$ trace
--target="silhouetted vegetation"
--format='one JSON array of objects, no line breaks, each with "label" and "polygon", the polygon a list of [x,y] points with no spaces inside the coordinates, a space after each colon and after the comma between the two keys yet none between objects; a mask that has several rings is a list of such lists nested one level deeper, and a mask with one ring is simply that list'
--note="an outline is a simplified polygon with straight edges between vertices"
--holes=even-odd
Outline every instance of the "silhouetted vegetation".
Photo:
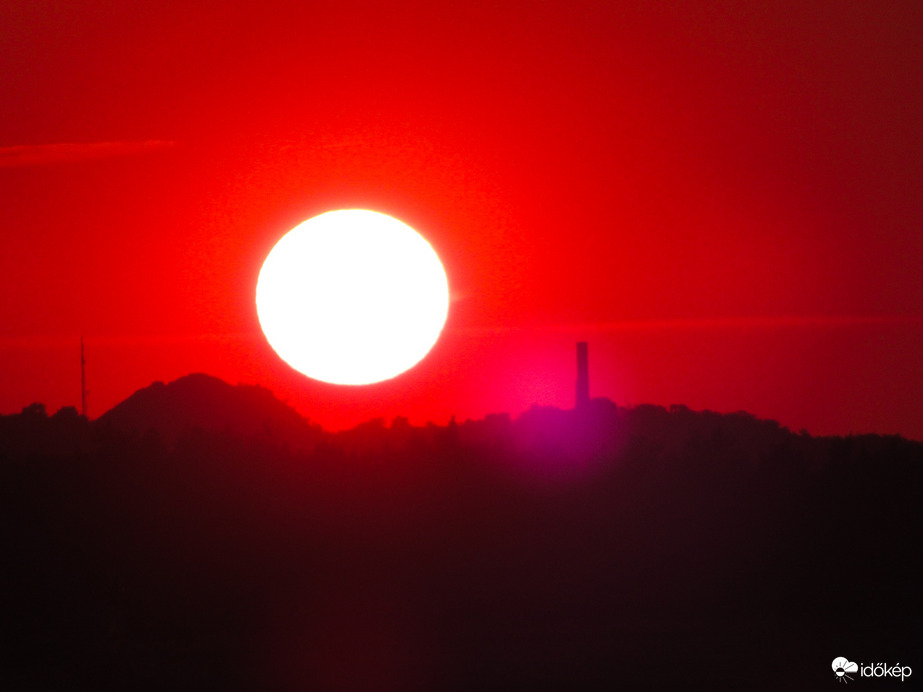
[{"label": "silhouetted vegetation", "polygon": [[920,639],[920,490],[923,444],[891,436],[815,438],[748,415],[695,412],[681,406],[621,408],[598,399],[579,412],[544,408],[441,426],[375,420],[341,433],[323,432],[259,387],[234,387],[201,375],[143,390],[92,424],[69,408],[50,416],[38,403],[0,420],[0,462],[7,541],[4,630],[15,654],[2,675],[5,689],[571,689],[620,686],[630,689],[686,689],[707,680],[713,689],[805,689],[832,683],[829,662],[835,654],[916,663],[910,645]]}]

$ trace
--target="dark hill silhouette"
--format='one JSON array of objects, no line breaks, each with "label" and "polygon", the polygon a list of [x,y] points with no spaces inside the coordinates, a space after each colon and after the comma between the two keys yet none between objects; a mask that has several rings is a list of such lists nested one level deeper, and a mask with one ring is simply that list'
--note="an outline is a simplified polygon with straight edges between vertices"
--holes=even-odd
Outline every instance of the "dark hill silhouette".
[{"label": "dark hill silhouette", "polygon": [[301,447],[313,445],[320,434],[320,426],[312,426],[291,407],[281,401],[268,389],[253,385],[231,385],[218,378],[205,374],[197,373],[182,377],[168,384],[158,381],[136,392],[100,417],[97,425],[135,434],[156,433],[166,443],[172,445],[184,434],[197,430],[227,433],[240,438],[266,438]]},{"label": "dark hill silhouette", "polygon": [[[0,681],[3,689],[112,689],[439,690],[498,689],[802,690],[834,685],[831,658],[909,664],[919,676],[923,571],[917,548],[923,541],[923,444],[894,436],[812,437],[742,412],[727,414],[655,406],[621,407],[597,398],[578,411],[536,407],[515,418],[503,414],[441,426],[375,420],[336,435],[320,432],[262,388],[233,386],[202,374],[142,389],[92,425],[70,408],[50,417],[38,403],[0,421],[0,524],[5,530],[5,606],[0,635],[14,644]],[[288,428],[318,443],[299,446],[286,442]]]}]

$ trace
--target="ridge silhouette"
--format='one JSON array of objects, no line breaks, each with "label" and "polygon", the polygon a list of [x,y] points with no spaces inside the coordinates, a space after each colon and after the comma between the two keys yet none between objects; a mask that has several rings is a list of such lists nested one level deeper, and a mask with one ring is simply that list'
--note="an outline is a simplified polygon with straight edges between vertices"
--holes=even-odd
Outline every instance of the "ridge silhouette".
[{"label": "ridge silhouette", "polygon": [[914,665],[910,643],[920,641],[920,562],[923,444],[894,436],[810,437],[742,412],[729,415],[655,406],[621,407],[595,398],[580,411],[535,407],[514,418],[505,414],[441,426],[377,420],[334,434],[309,423],[262,387],[233,386],[204,374],[144,388],[92,423],[69,408],[50,416],[39,403],[0,419],[3,526],[7,528],[8,601],[2,626],[15,661],[0,676],[10,689],[88,688],[355,689],[590,688],[685,689],[705,684],[714,689],[799,689],[829,682],[829,650],[872,651]]},{"label": "ridge silhouette", "polygon": [[319,434],[320,426],[312,426],[292,408],[278,399],[270,390],[256,385],[231,385],[218,378],[200,373],[187,375],[167,384],[158,381],[136,392],[101,416],[96,424],[128,432],[139,433],[156,432],[167,444],[173,444],[184,433],[197,429],[214,432],[226,432],[241,437],[276,436],[310,445],[311,439]]}]

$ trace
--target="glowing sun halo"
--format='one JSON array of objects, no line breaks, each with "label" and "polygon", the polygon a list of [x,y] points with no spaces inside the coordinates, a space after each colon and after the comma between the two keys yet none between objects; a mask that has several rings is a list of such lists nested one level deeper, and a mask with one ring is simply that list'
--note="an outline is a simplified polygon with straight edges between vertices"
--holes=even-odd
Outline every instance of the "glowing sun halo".
[{"label": "glowing sun halo", "polygon": [[321,214],[302,223],[282,237],[267,256],[259,275],[256,291],[257,312],[263,332],[273,349],[292,367],[311,378],[337,384],[368,384],[392,378],[417,364],[434,345],[445,323],[448,309],[448,284],[443,266],[429,243],[409,226],[389,216],[368,210],[341,210]]}]

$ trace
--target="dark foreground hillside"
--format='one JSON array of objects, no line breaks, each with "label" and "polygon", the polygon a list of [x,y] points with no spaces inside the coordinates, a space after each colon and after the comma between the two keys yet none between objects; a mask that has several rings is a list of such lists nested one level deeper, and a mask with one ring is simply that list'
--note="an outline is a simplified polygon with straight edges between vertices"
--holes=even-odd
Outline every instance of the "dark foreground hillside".
[{"label": "dark foreground hillside", "polygon": [[[293,420],[273,402],[258,427],[199,420],[164,431],[85,420],[66,409],[49,418],[39,406],[0,419],[0,464],[5,552],[3,626],[11,661],[0,674],[3,689],[467,690],[471,689],[802,690],[833,686],[832,658],[910,664],[921,677],[921,488],[923,445],[896,437],[810,438],[744,414],[724,415],[651,407],[623,409],[598,399],[584,412],[533,409],[514,421],[504,416],[442,427],[374,421],[336,436]],[[267,396],[259,390],[217,389],[228,411]],[[159,389],[151,410],[177,405]],[[901,681],[876,681],[899,690]]]}]

